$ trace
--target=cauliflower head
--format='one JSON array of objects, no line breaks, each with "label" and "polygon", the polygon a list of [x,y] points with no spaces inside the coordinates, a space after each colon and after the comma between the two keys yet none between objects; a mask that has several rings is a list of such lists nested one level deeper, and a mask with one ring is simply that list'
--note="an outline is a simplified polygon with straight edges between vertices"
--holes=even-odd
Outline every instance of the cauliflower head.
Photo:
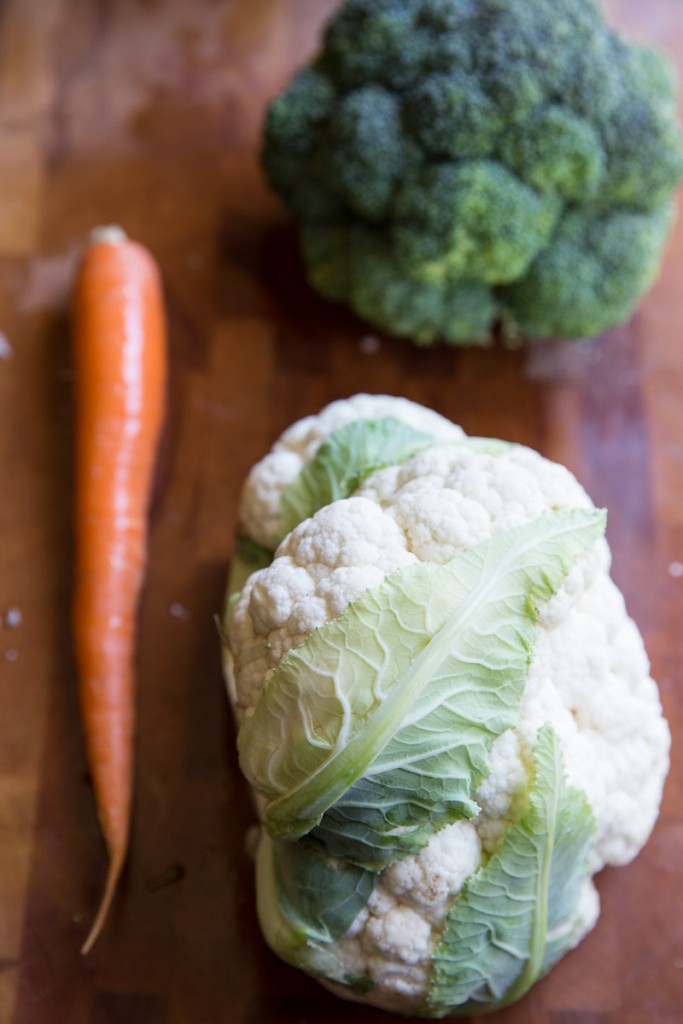
[{"label": "cauliflower head", "polygon": [[572,338],[591,336],[628,318],[656,275],[673,214],[672,195],[680,181],[683,165],[673,68],[663,55],[627,41],[608,27],[595,0],[347,0],[329,21],[319,55],[271,105],[266,121],[263,160],[269,180],[300,224],[303,256],[311,283],[328,299],[347,302],[360,316],[388,331],[427,345],[439,337],[453,344],[486,342],[497,319],[533,338],[554,335]]},{"label": "cauliflower head", "polygon": [[639,852],[655,824],[668,765],[669,734],[642,640],[612,579],[602,513],[567,469],[520,445],[469,436],[438,414],[402,399],[363,395],[335,403],[290,428],[248,476],[241,502],[242,543],[237,552],[224,621],[226,678],[237,720],[240,763],[255,793],[261,825],[257,864],[258,914],[265,937],[275,951],[343,995],[402,1013],[434,1017],[499,1009],[517,999],[596,924],[600,904],[592,877],[606,865],[626,864]]}]

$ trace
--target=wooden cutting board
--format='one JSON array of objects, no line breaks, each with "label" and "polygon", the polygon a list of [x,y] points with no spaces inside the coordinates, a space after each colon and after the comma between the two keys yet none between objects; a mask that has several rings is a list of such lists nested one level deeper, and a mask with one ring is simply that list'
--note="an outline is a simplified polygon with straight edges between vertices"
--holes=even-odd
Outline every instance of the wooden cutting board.
[{"label": "wooden cutting board", "polygon": [[[568,465],[609,513],[615,576],[646,639],[676,742],[683,730],[681,661],[683,609],[683,224],[674,233],[660,279],[631,323],[583,346],[549,345],[529,351],[422,351],[383,336],[315,297],[305,285],[290,224],[258,170],[258,136],[264,105],[311,52],[331,0],[123,0],[12,0],[0,14],[0,524],[0,702],[0,1024],[305,1024],[390,1021],[388,1014],[348,1006],[272,956],[257,932],[247,837],[254,818],[234,753],[234,733],[223,691],[214,614],[220,609],[241,480],[288,423],[356,390],[399,394],[435,408],[472,432],[523,442]],[[67,300],[75,259],[92,225],[116,221],[155,251],[164,273],[171,334],[170,407],[153,508],[149,572],[140,616],[138,776],[131,855],[106,932],[87,959],[78,953],[99,897],[106,866],[80,735],[68,617],[71,588],[72,406]],[[602,917],[593,934],[521,1003],[495,1019],[513,1024],[680,1024],[683,1020],[683,769],[676,745],[662,815],[650,844],[633,865],[601,875]],[[683,9],[678,0],[613,0],[610,13],[625,29],[667,48],[683,65]]]}]

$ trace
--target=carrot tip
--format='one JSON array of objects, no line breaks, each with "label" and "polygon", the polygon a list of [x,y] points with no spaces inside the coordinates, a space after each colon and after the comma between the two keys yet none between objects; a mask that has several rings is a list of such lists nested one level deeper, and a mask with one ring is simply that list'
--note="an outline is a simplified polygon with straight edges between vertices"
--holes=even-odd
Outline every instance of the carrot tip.
[{"label": "carrot tip", "polygon": [[128,239],[124,230],[119,225],[102,225],[95,228],[90,232],[89,241],[90,245],[105,244],[120,244]]},{"label": "carrot tip", "polygon": [[96,916],[85,942],[81,948],[81,954],[86,955],[90,952],[104,925],[110,908],[123,865],[123,857],[116,857],[110,861],[103,896]]}]

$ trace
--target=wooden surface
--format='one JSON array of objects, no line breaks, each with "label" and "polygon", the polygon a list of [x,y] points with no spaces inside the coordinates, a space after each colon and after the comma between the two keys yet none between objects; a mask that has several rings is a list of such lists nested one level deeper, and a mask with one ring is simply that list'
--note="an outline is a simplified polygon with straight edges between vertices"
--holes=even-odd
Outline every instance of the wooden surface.
[{"label": "wooden surface", "polygon": [[[415,350],[407,343],[379,339],[362,323],[315,298],[304,285],[290,225],[260,174],[256,154],[262,107],[312,49],[330,0],[8,0],[0,14],[0,408],[0,615],[14,610],[0,630],[0,1024],[317,1024],[321,1021],[389,1022],[389,1015],[350,1007],[270,955],[258,933],[253,906],[252,867],[244,842],[253,817],[233,751],[234,735],[224,696],[213,616],[220,607],[241,479],[288,422],[358,390],[400,394],[434,407],[472,432],[522,441],[571,466],[599,503],[609,506],[615,577],[645,635],[676,743],[683,730],[681,639],[683,620],[683,224],[677,225],[659,281],[630,324],[584,346],[547,346],[531,352]],[[90,227],[110,220],[121,223],[156,252],[165,276],[171,335],[170,409],[153,510],[149,574],[140,618],[138,779],[131,855],[107,930],[88,959],[78,954],[104,879],[105,858],[88,783],[78,717],[68,619],[71,579],[72,405],[67,303],[74,260]],[[521,1004],[495,1019],[509,1024],[680,1024],[683,1018],[683,765],[676,745],[661,818],[650,844],[634,865],[601,875],[602,916],[595,932]],[[616,22],[668,48],[683,66],[683,10],[679,0],[615,0],[609,5]]]}]

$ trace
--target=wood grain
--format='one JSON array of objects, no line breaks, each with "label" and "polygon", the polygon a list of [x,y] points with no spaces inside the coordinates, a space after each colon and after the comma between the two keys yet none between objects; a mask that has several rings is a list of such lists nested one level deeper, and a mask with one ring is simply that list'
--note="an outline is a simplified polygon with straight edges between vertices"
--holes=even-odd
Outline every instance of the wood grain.
[{"label": "wood grain", "polygon": [[[676,227],[659,280],[630,323],[583,346],[551,345],[529,351],[416,351],[409,343],[380,337],[349,314],[316,298],[304,283],[292,229],[258,169],[258,137],[264,106],[308,55],[335,0],[121,0],[12,0],[0,13],[0,461],[4,471],[0,515],[0,616],[18,608],[21,622],[0,627],[0,699],[4,707],[0,779],[0,1024],[310,1024],[314,1021],[390,1022],[388,1014],[349,1007],[269,954],[254,923],[252,863],[244,841],[254,818],[234,755],[234,733],[224,698],[213,616],[220,608],[240,484],[248,468],[289,422],[358,389],[401,394],[435,408],[473,432],[519,440],[568,465],[609,512],[615,575],[645,636],[674,736],[673,764],[659,823],[649,846],[631,866],[601,875],[602,917],[595,931],[523,1003],[492,1019],[509,1024],[677,1024],[683,1020],[683,809],[681,627],[683,620],[683,300],[683,226]],[[162,266],[170,319],[172,358],[171,403],[153,509],[150,566],[140,617],[138,779],[131,855],[108,929],[88,959],[78,953],[100,891],[106,861],[94,813],[80,732],[68,622],[71,581],[71,362],[66,311],[73,270],[82,241],[94,223],[116,221],[154,250]],[[678,0],[609,0],[610,17],[622,28],[669,49],[683,71],[683,12]]]}]

